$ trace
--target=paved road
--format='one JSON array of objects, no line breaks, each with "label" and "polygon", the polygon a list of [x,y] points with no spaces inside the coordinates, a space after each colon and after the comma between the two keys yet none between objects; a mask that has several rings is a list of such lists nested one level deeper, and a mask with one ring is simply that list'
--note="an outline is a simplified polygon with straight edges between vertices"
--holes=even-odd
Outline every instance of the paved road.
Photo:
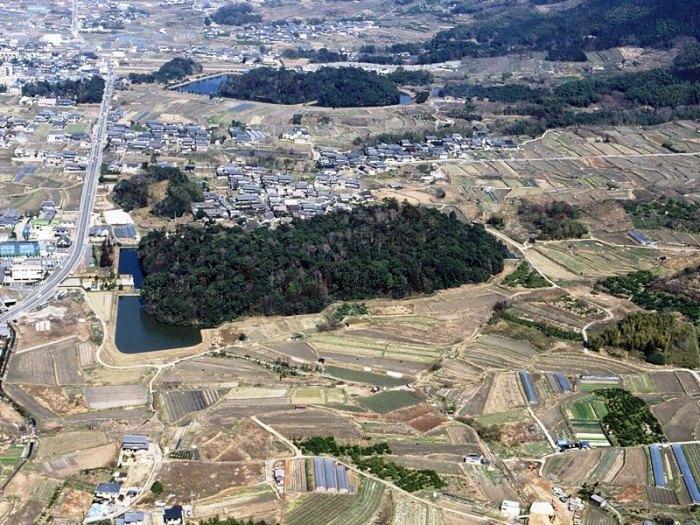
[{"label": "paved road", "polygon": [[4,313],[0,314],[0,324],[17,318],[24,313],[33,309],[42,303],[52,298],[57,287],[75,268],[84,256],[89,227],[97,190],[102,160],[103,143],[105,138],[109,112],[113,93],[115,76],[111,66],[105,82],[105,89],[97,126],[93,138],[89,162],[86,172],[79,208],[79,215],[76,225],[76,232],[68,256],[50,276],[21,301]]}]

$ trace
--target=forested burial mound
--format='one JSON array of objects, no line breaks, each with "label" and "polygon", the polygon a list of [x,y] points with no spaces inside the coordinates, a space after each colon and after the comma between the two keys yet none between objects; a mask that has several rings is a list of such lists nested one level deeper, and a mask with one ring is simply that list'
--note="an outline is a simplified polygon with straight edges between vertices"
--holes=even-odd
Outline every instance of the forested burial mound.
[{"label": "forested burial mound", "polygon": [[299,104],[313,102],[320,107],[369,107],[395,105],[400,103],[400,93],[397,86],[390,77],[360,68],[346,67],[323,67],[316,71],[303,72],[285,69],[264,67],[254,69],[244,74],[230,75],[220,88],[220,95],[225,97],[278,104]]},{"label": "forested burial mound", "polygon": [[379,297],[401,298],[416,293],[428,293],[469,283],[482,282],[502,270],[507,249],[480,225],[460,222],[454,214],[447,215],[436,210],[388,200],[384,204],[358,207],[350,211],[339,211],[305,220],[298,220],[275,229],[261,228],[248,232],[241,229],[218,226],[180,226],[172,235],[162,231],[152,231],[142,240],[139,249],[145,277],[141,293],[144,310],[166,323],[204,327],[213,327],[245,315],[293,315],[319,312],[334,301],[358,300]]}]

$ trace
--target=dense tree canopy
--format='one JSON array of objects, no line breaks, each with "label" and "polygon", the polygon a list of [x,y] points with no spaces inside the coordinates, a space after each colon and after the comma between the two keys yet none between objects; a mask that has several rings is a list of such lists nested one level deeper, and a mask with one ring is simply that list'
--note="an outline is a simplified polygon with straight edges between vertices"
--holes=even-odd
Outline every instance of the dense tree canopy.
[{"label": "dense tree canopy", "polygon": [[354,208],[351,212],[335,212],[274,229],[260,228],[249,233],[237,228],[186,226],[169,235],[162,231],[152,231],[140,243],[140,256],[146,276],[142,290],[144,309],[164,322],[186,325],[214,326],[247,314],[284,315],[318,312],[335,300],[360,300],[379,296],[404,297],[412,293],[426,293],[467,283],[486,281],[492,274],[502,270],[506,249],[481,226],[462,223],[454,216],[443,214],[435,210],[388,201],[381,205]]},{"label": "dense tree canopy", "polygon": [[700,233],[700,204],[693,201],[668,197],[664,197],[650,201],[631,200],[623,202],[624,210],[630,214],[636,228],[654,229],[663,227],[675,230],[696,233]]},{"label": "dense tree canopy", "polygon": [[300,72],[286,69],[262,68],[254,69],[243,75],[231,75],[219,90],[222,96],[246,100],[252,100],[282,104],[297,104],[315,101],[317,105],[325,107],[356,107],[392,105],[399,103],[400,94],[395,83],[387,76],[357,68],[330,68],[326,67],[313,72]]},{"label": "dense tree canopy", "polygon": [[221,7],[211,15],[210,19],[218,24],[238,26],[260,22],[263,18],[258,14],[254,13],[252,7],[246,3],[231,3]]},{"label": "dense tree canopy", "polygon": [[32,97],[34,96],[66,98],[74,100],[77,104],[84,103],[101,103],[105,85],[104,79],[96,75],[89,79],[73,80],[67,80],[54,83],[43,81],[39,81],[32,83],[27,83],[22,86],[22,95]]},{"label": "dense tree canopy", "polygon": [[617,388],[610,388],[596,391],[596,395],[604,399],[607,412],[601,421],[606,432],[613,442],[624,447],[662,442],[666,441],[661,425],[644,400],[623,389]]},{"label": "dense tree canopy", "polygon": [[498,56],[526,50],[547,51],[549,59],[584,60],[584,50],[600,50],[625,45],[633,45],[657,47],[668,45],[681,36],[700,38],[700,4],[679,0],[584,0],[570,8],[543,13],[527,6],[514,8],[476,17],[473,23],[452,28],[438,33],[431,39],[423,43],[396,44],[381,53],[367,53],[363,60],[400,62],[396,53],[408,52],[423,64],[459,59],[468,56]]},{"label": "dense tree canopy", "polygon": [[587,228],[577,220],[580,216],[580,210],[562,201],[556,201],[547,205],[540,205],[523,200],[518,210],[518,217],[533,233],[537,239],[548,240],[556,239],[579,238],[587,233]]},{"label": "dense tree canopy", "polygon": [[156,82],[165,83],[182,79],[201,72],[203,66],[191,58],[176,57],[171,60],[163,64],[158,70],[153,73],[144,74],[134,73],[130,73],[128,77],[132,83],[152,83]]},{"label": "dense tree canopy", "polygon": [[672,364],[685,367],[694,368],[700,364],[700,355],[698,349],[698,335],[694,326],[690,322],[685,322],[677,315],[652,312],[635,312],[628,315],[616,323],[609,325],[590,338],[591,348],[598,349],[605,346],[618,347],[633,352],[640,352],[648,362],[655,364]]}]

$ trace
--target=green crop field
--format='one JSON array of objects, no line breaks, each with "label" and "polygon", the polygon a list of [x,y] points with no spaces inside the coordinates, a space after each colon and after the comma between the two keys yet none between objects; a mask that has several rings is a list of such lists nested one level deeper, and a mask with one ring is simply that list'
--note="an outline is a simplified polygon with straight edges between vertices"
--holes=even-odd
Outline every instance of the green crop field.
[{"label": "green crop field", "polygon": [[355,382],[359,382],[374,385],[392,387],[406,385],[406,379],[392,377],[387,375],[361,371],[333,366],[326,366],[324,372],[325,375],[338,379]]},{"label": "green crop field", "polygon": [[696,483],[700,483],[700,444],[687,444],[681,446],[684,452],[694,478]]},{"label": "green crop field", "polygon": [[597,398],[593,395],[572,401],[564,406],[565,413],[575,435],[576,439],[589,441],[593,445],[607,446],[609,443],[604,433],[600,424],[600,419],[607,414],[607,409],[603,400]]},{"label": "green crop field", "polygon": [[25,447],[24,443],[17,443],[12,445],[6,450],[0,454],[0,483],[4,482],[21,460]]},{"label": "green crop field", "polygon": [[656,389],[651,381],[650,377],[646,374],[633,374],[625,377],[624,381],[626,385],[631,392],[635,394],[640,393],[652,393],[656,392]]},{"label": "green crop field", "polygon": [[285,521],[288,525],[363,525],[370,522],[382,499],[384,489],[382,484],[366,479],[362,484],[356,495],[311,494],[301,498],[295,503],[293,508],[287,513]]},{"label": "green crop field", "polygon": [[421,398],[412,392],[404,390],[395,390],[391,391],[384,391],[370,397],[360,399],[358,403],[362,406],[377,413],[382,414],[402,408],[414,405],[420,402]]}]

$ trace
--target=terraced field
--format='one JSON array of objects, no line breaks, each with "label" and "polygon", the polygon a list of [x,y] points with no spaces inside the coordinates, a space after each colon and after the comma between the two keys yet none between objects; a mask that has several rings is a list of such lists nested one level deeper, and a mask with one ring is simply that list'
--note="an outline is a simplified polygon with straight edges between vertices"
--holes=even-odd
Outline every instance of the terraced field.
[{"label": "terraced field", "polygon": [[538,354],[537,350],[526,341],[520,341],[496,335],[484,335],[472,343],[462,354],[462,359],[479,372],[498,369],[507,370],[526,367],[532,362],[532,358]]},{"label": "terraced field", "polygon": [[298,500],[292,510],[287,513],[285,521],[288,525],[363,525],[370,522],[381,502],[384,491],[384,486],[376,481],[364,480],[356,495],[349,495],[311,494]]},{"label": "terraced field", "polygon": [[215,390],[177,390],[162,392],[161,397],[166,417],[168,421],[175,421],[191,413],[203,410],[217,402],[228,390]]},{"label": "terraced field", "polygon": [[575,435],[576,439],[589,441],[592,446],[609,446],[610,444],[602,430],[600,423],[600,419],[607,414],[607,410],[603,401],[593,396],[587,396],[564,404],[563,409]]},{"label": "terraced field", "polygon": [[382,414],[417,404],[421,401],[420,397],[412,392],[405,390],[393,390],[391,391],[385,391],[369,397],[360,399],[359,404],[364,407],[377,413]]},{"label": "terraced field", "polygon": [[404,341],[385,340],[358,336],[350,336],[351,332],[346,335],[341,336],[337,335],[320,334],[316,335],[309,341],[319,356],[328,353],[347,353],[357,356],[374,357],[415,361],[425,363],[430,363],[436,360],[444,350],[442,347]]}]

